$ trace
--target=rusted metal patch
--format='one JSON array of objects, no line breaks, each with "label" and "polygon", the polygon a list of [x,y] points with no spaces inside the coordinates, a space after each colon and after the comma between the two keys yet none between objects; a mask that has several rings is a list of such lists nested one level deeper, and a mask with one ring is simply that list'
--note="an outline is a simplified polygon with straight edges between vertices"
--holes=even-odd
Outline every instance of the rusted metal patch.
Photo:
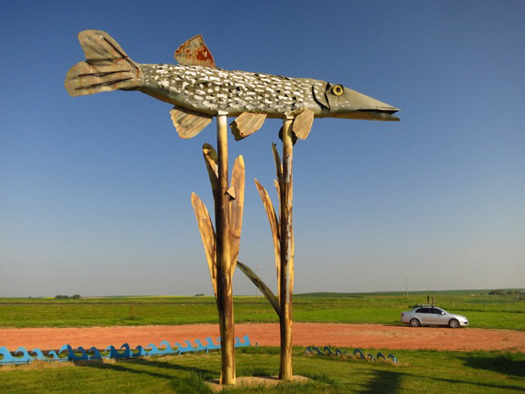
[{"label": "rusted metal patch", "polygon": [[201,66],[216,67],[213,57],[206,45],[202,36],[201,35],[197,35],[182,44],[175,52],[174,56],[177,62],[184,65],[196,65]]}]

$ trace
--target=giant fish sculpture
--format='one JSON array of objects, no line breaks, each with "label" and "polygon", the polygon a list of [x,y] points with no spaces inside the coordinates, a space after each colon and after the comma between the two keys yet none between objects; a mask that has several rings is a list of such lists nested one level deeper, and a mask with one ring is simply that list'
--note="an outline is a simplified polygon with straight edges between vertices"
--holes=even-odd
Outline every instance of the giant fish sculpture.
[{"label": "giant fish sculpture", "polygon": [[237,140],[254,132],[261,127],[266,117],[273,118],[295,117],[306,127],[294,127],[295,135],[304,139],[308,135],[314,117],[379,120],[400,120],[394,115],[399,109],[340,85],[314,79],[296,78],[240,71],[228,71],[216,67],[212,56],[200,34],[185,42],[174,54],[179,65],[163,64],[142,64],[131,60],[117,42],[103,30],[86,30],[79,33],[79,40],[87,59],[73,66],[66,76],[65,87],[70,95],[77,96],[115,90],[137,90],[173,105],[171,117],[179,135],[184,138],[193,137],[211,122],[212,117],[221,114],[239,118],[231,126]]}]

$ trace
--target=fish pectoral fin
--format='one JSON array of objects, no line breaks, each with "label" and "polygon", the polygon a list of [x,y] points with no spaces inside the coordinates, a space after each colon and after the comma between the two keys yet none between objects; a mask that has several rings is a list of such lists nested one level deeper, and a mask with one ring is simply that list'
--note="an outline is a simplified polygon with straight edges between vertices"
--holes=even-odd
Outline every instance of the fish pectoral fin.
[{"label": "fish pectoral fin", "polygon": [[238,141],[252,134],[261,128],[266,118],[267,114],[260,114],[256,113],[244,112],[233,121],[230,125],[231,129],[236,141]]},{"label": "fish pectoral fin", "polygon": [[195,136],[203,130],[212,120],[212,116],[207,115],[191,111],[186,110],[178,107],[174,107],[170,112],[172,120],[177,132],[181,138],[191,138]]},{"label": "fish pectoral fin", "polygon": [[306,109],[298,115],[295,118],[293,122],[292,129],[295,135],[300,139],[305,140],[308,136],[311,130],[313,124],[314,118],[314,113],[311,109]]},{"label": "fish pectoral fin", "polygon": [[197,35],[182,44],[175,52],[174,57],[177,62],[182,65],[194,65],[201,66],[216,67],[213,57],[206,45],[202,36],[201,35]]}]

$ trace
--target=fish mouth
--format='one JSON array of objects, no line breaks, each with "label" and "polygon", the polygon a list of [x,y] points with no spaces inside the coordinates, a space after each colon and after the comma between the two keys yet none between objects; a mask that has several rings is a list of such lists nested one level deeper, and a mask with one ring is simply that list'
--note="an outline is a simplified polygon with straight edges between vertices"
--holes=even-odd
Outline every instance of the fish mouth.
[{"label": "fish mouth", "polygon": [[382,121],[400,121],[399,117],[393,115],[399,111],[399,109],[392,107],[386,107],[388,108],[366,109],[360,109],[355,111],[351,111],[339,113],[335,114],[334,118],[353,119],[373,120]]},{"label": "fish mouth", "polygon": [[383,109],[379,108],[374,110],[360,110],[357,112],[361,112],[371,116],[371,119],[377,120],[388,121],[400,121],[399,117],[393,115],[398,112],[399,112],[399,109],[392,107]]}]

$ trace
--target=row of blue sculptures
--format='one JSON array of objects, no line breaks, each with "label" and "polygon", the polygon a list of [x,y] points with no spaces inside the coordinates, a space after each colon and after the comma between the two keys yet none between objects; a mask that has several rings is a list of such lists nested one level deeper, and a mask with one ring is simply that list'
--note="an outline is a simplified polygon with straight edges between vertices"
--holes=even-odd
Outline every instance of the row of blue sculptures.
[{"label": "row of blue sculptures", "polygon": [[[0,365],[13,364],[25,364],[36,360],[43,361],[72,361],[89,360],[114,359],[132,358],[148,356],[171,355],[176,355],[191,352],[207,352],[220,349],[220,336],[215,344],[211,337],[207,337],[204,344],[198,339],[194,341],[194,344],[187,340],[185,341],[186,347],[177,342],[172,347],[168,341],[162,341],[158,347],[151,343],[145,347],[140,345],[133,349],[130,348],[129,344],[125,343],[118,349],[111,345],[101,352],[97,347],[91,347],[88,351],[81,346],[75,349],[67,344],[62,346],[58,352],[54,351],[44,352],[37,348],[29,352],[25,347],[19,347],[13,354],[5,347],[0,347]],[[235,347],[246,347],[250,346],[249,336],[245,335],[242,340],[238,336],[235,341]]]},{"label": "row of blue sculptures", "polygon": [[[313,355],[336,356],[345,358],[350,355],[349,351],[343,351],[338,348],[335,351],[327,346],[322,350],[314,346],[310,346],[305,349],[305,355],[309,354]],[[398,362],[397,358],[393,354],[389,354],[385,357],[384,353],[378,352],[376,357],[369,352],[365,357],[365,353],[361,349],[357,348],[353,351],[353,356],[362,359],[367,359],[373,362],[381,359],[386,360],[390,360],[394,363]]]}]

